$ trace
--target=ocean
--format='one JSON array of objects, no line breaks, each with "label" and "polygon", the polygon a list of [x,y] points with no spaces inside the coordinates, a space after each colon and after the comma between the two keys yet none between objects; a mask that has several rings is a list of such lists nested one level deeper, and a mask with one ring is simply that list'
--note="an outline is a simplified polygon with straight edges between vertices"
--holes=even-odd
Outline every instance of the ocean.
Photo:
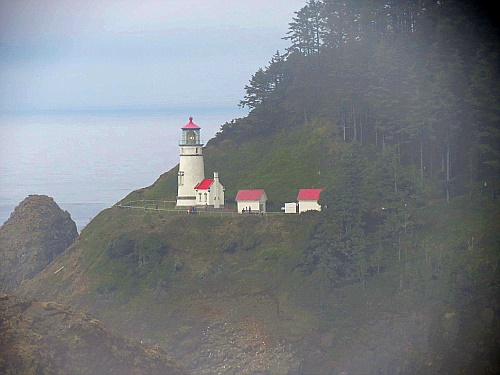
[{"label": "ocean", "polygon": [[75,113],[36,115],[0,115],[0,223],[4,223],[18,204],[30,194],[42,194],[51,196],[62,209],[68,211],[80,231],[102,210],[112,206],[133,190],[151,185],[160,175],[175,166],[179,160],[179,142],[182,127],[189,122],[189,117],[193,116],[195,123],[201,127],[202,138],[205,142],[212,138],[224,123],[244,115],[237,108],[224,110],[176,111],[157,113],[107,113],[79,114]]}]

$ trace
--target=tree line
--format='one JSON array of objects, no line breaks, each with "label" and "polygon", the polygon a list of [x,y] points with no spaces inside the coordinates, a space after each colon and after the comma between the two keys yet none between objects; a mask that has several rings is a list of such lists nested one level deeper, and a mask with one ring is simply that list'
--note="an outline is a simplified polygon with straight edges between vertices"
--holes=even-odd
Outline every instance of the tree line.
[{"label": "tree line", "polygon": [[240,105],[251,110],[241,127],[263,132],[308,121],[315,118],[328,118],[339,129],[338,133],[343,141],[376,146],[381,149],[396,145],[398,163],[413,167],[420,180],[439,181],[447,198],[477,188],[480,180],[494,195],[500,169],[499,158],[500,135],[499,66],[498,29],[484,14],[485,10],[468,1],[438,1],[310,0],[294,17],[284,38],[292,43],[284,54],[276,53],[265,68],[261,68],[252,76]]},{"label": "tree line", "polygon": [[[498,28],[487,15],[487,10],[470,1],[390,0],[310,0],[295,14],[285,38],[291,43],[284,54],[276,53],[266,67],[259,69],[251,78],[239,106],[250,108],[249,116],[224,125],[218,136],[268,134],[317,120],[331,125],[336,142],[345,142],[345,147],[339,159],[331,163],[342,173],[332,173],[331,185],[325,189],[321,199],[323,206],[335,207],[335,211],[324,210],[322,221],[316,226],[300,268],[306,273],[319,272],[330,286],[354,282],[364,283],[366,277],[380,272],[395,259],[402,262],[402,252],[417,245],[413,230],[420,225],[413,220],[419,197],[442,197],[449,201],[451,197],[481,191],[493,198],[500,172],[500,96]],[[436,276],[442,267],[434,261],[431,273]]]}]

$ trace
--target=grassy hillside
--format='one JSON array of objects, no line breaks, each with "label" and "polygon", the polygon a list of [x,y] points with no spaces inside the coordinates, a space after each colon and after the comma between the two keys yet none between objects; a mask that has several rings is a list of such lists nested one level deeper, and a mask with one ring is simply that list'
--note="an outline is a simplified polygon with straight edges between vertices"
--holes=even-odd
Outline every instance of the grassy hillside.
[{"label": "grassy hillside", "polygon": [[[284,202],[295,201],[300,188],[323,187],[331,184],[332,177],[339,172],[335,167],[336,156],[346,145],[337,141],[331,124],[316,120],[301,126],[295,125],[271,135],[267,134],[256,135],[245,140],[239,139],[225,139],[221,141],[217,138],[210,141],[204,150],[205,176],[210,179],[214,171],[218,171],[222,183],[226,190],[226,200],[229,205],[234,202],[238,189],[247,189],[251,186],[255,188],[263,188],[268,196],[270,209],[278,211]],[[163,175],[150,187],[131,193],[122,202],[140,199],[149,199],[174,200],[177,192],[177,167]]]},{"label": "grassy hillside", "polygon": [[[63,301],[88,310],[123,333],[164,347],[194,373],[246,374],[500,374],[497,349],[500,343],[499,260],[498,146],[498,103],[497,47],[487,39],[497,33],[473,9],[446,2],[399,4],[360,2],[341,3],[316,1],[306,4],[290,24],[289,40],[292,44],[286,55],[275,54],[267,67],[252,76],[241,104],[249,107],[249,116],[224,124],[220,132],[204,148],[206,177],[217,171],[226,190],[226,203],[233,208],[237,190],[252,187],[266,190],[269,215],[240,215],[233,212],[187,215],[182,212],[111,208],[100,213],[82,232],[78,240],[35,279],[21,286],[20,291],[43,299]],[[122,200],[175,200],[177,185],[177,166],[148,187],[131,193]],[[294,201],[300,188],[321,187],[323,211],[296,215],[278,214],[284,202]],[[348,33],[338,41],[336,25],[342,12]],[[313,29],[322,37],[304,36]]]},{"label": "grassy hillside", "polygon": [[103,211],[85,228],[77,242],[35,279],[22,287],[21,291],[46,300],[57,300],[87,309],[114,328],[130,336],[164,347],[194,373],[205,371],[228,373],[237,369],[249,373],[269,371],[273,374],[299,373],[318,374],[344,370],[368,373],[368,369],[378,368],[381,373],[392,373],[394,366],[404,366],[406,373],[432,374],[441,369],[454,369],[450,373],[465,373],[479,363],[484,374],[496,372],[494,350],[498,342],[498,307],[495,296],[498,291],[498,203],[487,200],[472,200],[465,196],[448,204],[438,201],[416,211],[419,228],[411,245],[404,246],[400,261],[396,252],[389,254],[384,269],[367,277],[364,283],[354,282],[332,289],[320,268],[310,274],[302,271],[306,251],[322,218],[321,214],[250,216],[245,215],[203,216],[114,208]]},{"label": "grassy hillside", "polygon": [[[323,202],[329,209],[298,215],[242,215],[232,212],[200,212],[197,216],[178,212],[111,208],[104,211],[88,224],[74,244],[31,282],[22,285],[19,291],[44,300],[57,300],[88,310],[113,328],[129,336],[163,347],[194,373],[330,374],[343,372],[392,374],[399,368],[405,374],[466,373],[496,374],[500,307],[496,297],[499,291],[499,209],[497,200],[478,191],[446,201],[434,181],[421,182],[413,169],[397,164],[397,148],[382,150],[342,142],[334,125],[325,119],[249,135],[245,129],[224,132],[209,142],[204,151],[207,176],[218,170],[226,190],[227,203],[232,206],[237,190],[250,187],[264,188],[270,200],[270,211],[278,211],[285,201],[294,201],[299,189],[313,185],[324,188]],[[174,200],[176,192],[177,171],[175,167],[160,177],[152,186],[130,193],[123,201],[142,199]]]},{"label": "grassy hillside", "polygon": [[[171,349],[173,354],[187,363],[201,345],[207,328],[220,319],[233,327],[229,337],[223,340],[242,340],[241,345],[254,346],[252,331],[256,331],[268,341],[269,348],[263,355],[264,362],[285,360],[284,369],[298,365],[278,338],[298,340],[312,329],[314,315],[304,307],[292,308],[294,290],[304,283],[304,274],[293,272],[317,217],[296,216],[284,221],[282,217],[236,216],[219,217],[163,214],[159,212],[111,209],[104,211],[85,228],[76,244],[45,271],[36,282],[28,286],[23,291],[49,299],[62,300],[91,311],[117,329],[141,339]],[[224,344],[236,351],[232,360],[233,366],[244,361],[245,350],[228,343]],[[56,274],[52,267],[65,267],[64,271]],[[291,331],[288,322],[293,321],[295,326]]]}]

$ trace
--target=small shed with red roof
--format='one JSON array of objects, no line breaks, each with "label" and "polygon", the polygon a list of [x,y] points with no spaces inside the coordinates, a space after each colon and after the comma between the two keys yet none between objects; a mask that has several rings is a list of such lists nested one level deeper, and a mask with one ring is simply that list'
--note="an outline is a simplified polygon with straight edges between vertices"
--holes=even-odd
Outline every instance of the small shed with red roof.
[{"label": "small shed with red roof", "polygon": [[313,187],[309,189],[300,189],[299,193],[297,197],[298,205],[298,211],[299,213],[311,210],[321,211],[321,207],[318,203],[319,198],[322,191],[323,190]]},{"label": "small shed with red roof", "polygon": [[236,197],[237,206],[238,212],[243,213],[247,212],[250,213],[266,213],[266,205],[267,197],[263,189],[255,189],[251,188],[247,190],[239,190]]}]

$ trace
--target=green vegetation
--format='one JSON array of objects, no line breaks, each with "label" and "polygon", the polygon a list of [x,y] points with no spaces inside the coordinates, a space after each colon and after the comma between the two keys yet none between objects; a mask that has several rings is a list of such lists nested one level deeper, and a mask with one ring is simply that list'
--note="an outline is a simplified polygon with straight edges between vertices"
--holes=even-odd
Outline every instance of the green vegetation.
[{"label": "green vegetation", "polygon": [[[208,345],[199,336],[209,327],[219,324],[221,329],[230,325],[236,332],[221,331],[217,340],[226,348],[232,347],[231,340],[249,329],[248,319],[258,321],[258,329],[275,346],[280,339],[292,343],[300,358],[308,357],[302,364],[308,373],[326,373],[350,356],[353,350],[363,353],[367,350],[361,343],[380,346],[380,351],[395,352],[394,361],[413,361],[411,369],[421,373],[438,367],[427,367],[419,359],[453,349],[457,355],[434,361],[442,369],[456,362],[468,366],[487,355],[494,346],[493,323],[488,317],[498,289],[498,203],[482,196],[472,197],[451,198],[450,205],[444,200],[410,208],[405,234],[404,217],[400,220],[397,232],[387,239],[377,240],[385,232],[377,227],[353,226],[347,231],[343,221],[335,219],[335,210],[297,215],[237,216],[217,217],[169,214],[164,212],[112,208],[104,211],[85,228],[76,244],[53,263],[50,269],[25,287],[31,293],[45,298],[69,300],[87,309],[121,332],[159,344],[185,363],[190,363],[190,354]],[[388,329],[398,342],[414,346],[417,338],[424,347],[403,353],[384,339]],[[460,357],[466,347],[477,340],[483,342],[483,351]],[[457,318],[460,322],[460,331],[453,331]],[[313,355],[316,351],[322,353],[321,361]],[[54,274],[63,264],[65,271]]]},{"label": "green vegetation", "polygon": [[[285,55],[275,54],[268,67],[259,70],[251,79],[241,104],[251,109],[249,116],[226,123],[204,150],[206,171],[218,171],[226,190],[227,203],[232,206],[237,190],[252,187],[265,189],[271,211],[278,211],[284,202],[294,201],[299,190],[313,185],[324,189],[320,199],[324,210],[297,215],[239,215],[219,217],[174,214],[166,212],[114,208],[104,211],[85,228],[76,244],[52,263],[49,270],[22,288],[26,291],[49,298],[69,300],[90,310],[122,332],[160,344],[195,371],[220,372],[237,370],[283,373],[328,374],[334,372],[391,374],[402,368],[407,373],[495,373],[498,338],[499,245],[499,207],[496,184],[499,179],[498,136],[499,92],[497,31],[470,2],[347,2],[310,0],[290,23],[291,46]],[[177,169],[173,168],[149,187],[129,194],[123,201],[143,199],[174,200],[176,192]],[[65,272],[53,273],[64,264]]]}]

